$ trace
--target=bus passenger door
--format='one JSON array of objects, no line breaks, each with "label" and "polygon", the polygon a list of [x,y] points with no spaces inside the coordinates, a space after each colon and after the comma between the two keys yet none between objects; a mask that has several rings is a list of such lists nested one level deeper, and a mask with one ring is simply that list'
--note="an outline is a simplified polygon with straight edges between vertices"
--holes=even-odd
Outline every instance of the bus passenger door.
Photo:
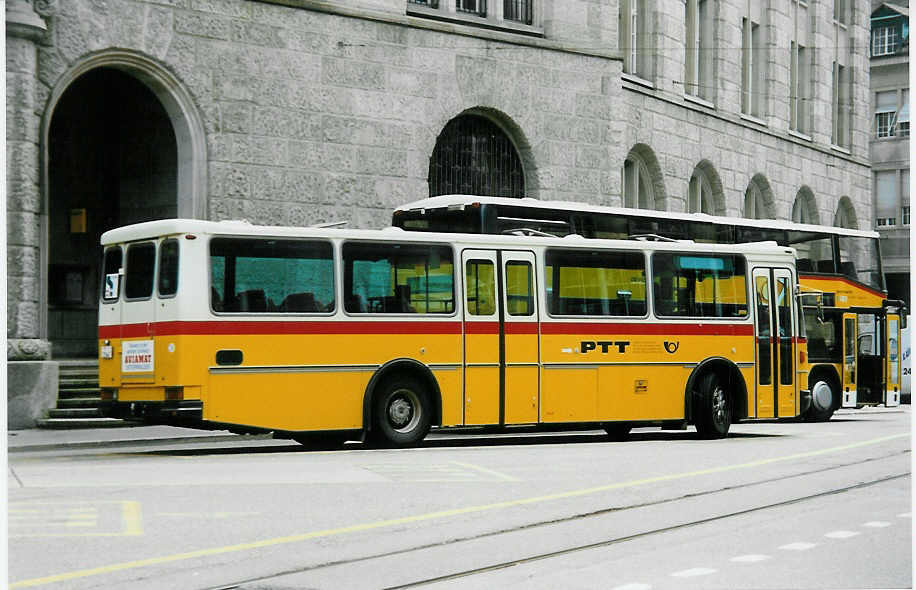
[{"label": "bus passenger door", "polygon": [[503,424],[537,423],[539,415],[539,325],[536,299],[535,258],[532,252],[504,252],[500,253],[503,261],[502,302],[504,310],[504,403]]},{"label": "bus passenger door", "polygon": [[793,300],[794,294],[792,277],[789,269],[773,268],[755,268],[753,272],[755,291],[757,359],[756,418],[779,417],[795,417],[798,412],[798,397],[795,384],[796,333]]},{"label": "bus passenger door", "polygon": [[842,317],[843,357],[842,372],[843,390],[842,407],[856,407],[857,401],[857,315],[850,313],[844,313]]},{"label": "bus passenger door", "polygon": [[[120,346],[121,386],[155,384],[155,372],[160,360],[156,358],[154,334],[157,311],[155,293],[156,243],[151,240],[128,245],[126,251],[121,303],[121,341]],[[123,391],[120,398],[124,399]]]},{"label": "bus passenger door", "polygon": [[795,313],[793,281],[790,271],[785,269],[774,269],[774,299],[776,347],[776,357],[777,395],[776,403],[777,417],[793,417],[797,415],[799,410],[797,403],[798,398],[795,385],[796,371],[795,365],[797,341],[795,330],[794,311]]},{"label": "bus passenger door", "polygon": [[497,296],[497,256],[495,251],[465,250],[462,254],[462,264],[464,274],[464,425],[500,424],[500,319],[499,300]]},{"label": "bus passenger door", "polygon": [[886,359],[887,363],[885,374],[887,375],[885,405],[889,407],[900,405],[901,372],[900,351],[902,347],[900,329],[900,317],[896,314],[888,314],[886,320],[887,329],[886,334]]},{"label": "bus passenger door", "polygon": [[753,275],[755,296],[756,360],[756,418],[763,418],[775,417],[775,403],[776,387],[774,383],[774,367],[776,358],[773,334],[773,324],[771,276],[771,270],[767,268],[754,268]]}]

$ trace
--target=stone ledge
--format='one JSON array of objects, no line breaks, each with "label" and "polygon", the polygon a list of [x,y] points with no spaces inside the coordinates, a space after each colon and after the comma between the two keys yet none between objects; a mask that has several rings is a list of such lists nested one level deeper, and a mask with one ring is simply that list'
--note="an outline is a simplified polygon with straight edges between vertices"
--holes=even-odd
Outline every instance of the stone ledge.
[{"label": "stone ledge", "polygon": [[12,361],[7,363],[8,384],[8,402],[7,407],[8,417],[7,428],[13,430],[35,428],[39,420],[46,418],[49,412],[57,403],[59,368],[57,361]]}]

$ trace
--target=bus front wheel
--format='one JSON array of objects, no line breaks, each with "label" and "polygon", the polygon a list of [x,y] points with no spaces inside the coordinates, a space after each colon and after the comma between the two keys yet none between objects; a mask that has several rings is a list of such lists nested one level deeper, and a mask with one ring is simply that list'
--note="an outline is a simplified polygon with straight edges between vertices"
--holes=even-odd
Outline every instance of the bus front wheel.
[{"label": "bus front wheel", "polygon": [[431,422],[431,411],[425,395],[420,385],[416,380],[406,377],[396,377],[384,385],[380,394],[376,396],[373,413],[374,439],[384,444],[397,447],[411,446],[421,441],[429,430]]},{"label": "bus front wheel", "polygon": [[695,399],[694,412],[696,430],[703,439],[717,439],[726,437],[731,423],[731,407],[728,392],[715,373],[709,372],[700,379]]}]

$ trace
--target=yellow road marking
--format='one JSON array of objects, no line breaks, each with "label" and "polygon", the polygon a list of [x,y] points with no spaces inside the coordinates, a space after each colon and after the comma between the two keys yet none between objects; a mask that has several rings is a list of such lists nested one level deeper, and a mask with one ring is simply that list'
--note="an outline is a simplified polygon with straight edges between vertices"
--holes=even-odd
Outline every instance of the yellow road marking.
[{"label": "yellow road marking", "polygon": [[453,464],[477,471],[497,478],[504,481],[520,481],[518,478],[489,469],[484,467],[469,463],[464,462],[452,461]]},{"label": "yellow road marking", "polygon": [[[140,509],[140,503],[135,501],[107,501],[84,500],[80,501],[24,501],[11,503],[9,508],[10,522],[9,538],[62,537],[97,537],[134,536],[143,534]],[[38,529],[57,529],[63,531],[74,528],[87,528],[98,529],[100,518],[98,505],[120,505],[120,518],[123,530],[116,532],[55,532],[39,533]],[[42,510],[22,508],[18,505],[43,506]]]},{"label": "yellow road marking", "polygon": [[214,518],[221,519],[242,516],[247,516],[260,515],[260,512],[230,512],[225,511],[221,512],[212,512],[208,513],[202,512],[159,512],[158,516],[187,518]]},{"label": "yellow road marking", "polygon": [[664,475],[544,495],[427,513],[390,519],[267,539],[246,543],[203,549],[170,555],[136,560],[19,581],[12,584],[9,588],[23,588],[111,573],[126,570],[223,554],[257,549],[298,542],[419,522],[437,520],[450,517],[591,495],[606,491],[758,467],[770,464],[840,452],[911,436],[908,432],[829,448],[731,465],[707,468],[701,470]]}]

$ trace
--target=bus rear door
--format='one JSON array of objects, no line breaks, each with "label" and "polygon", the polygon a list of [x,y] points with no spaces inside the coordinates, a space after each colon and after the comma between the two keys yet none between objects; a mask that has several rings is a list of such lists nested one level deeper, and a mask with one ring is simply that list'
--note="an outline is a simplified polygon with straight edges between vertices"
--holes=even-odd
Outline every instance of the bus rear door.
[{"label": "bus rear door", "polygon": [[503,343],[504,385],[503,422],[507,424],[537,423],[539,416],[539,325],[536,299],[535,258],[532,252],[502,252],[503,275],[501,285],[503,307],[505,311],[503,319],[504,336]]},{"label": "bus rear door", "polygon": [[842,372],[843,390],[842,407],[855,407],[857,403],[857,356],[858,352],[857,331],[857,315],[853,313],[843,313],[842,318],[843,357]]},{"label": "bus rear door", "polygon": [[902,375],[901,374],[900,349],[902,351],[900,325],[900,316],[896,314],[888,314],[886,320],[887,324],[886,337],[886,367],[885,374],[887,375],[885,404],[888,408],[900,405]]},{"label": "bus rear door", "polygon": [[[121,314],[121,350],[120,358],[121,385],[127,387],[138,385],[151,385],[155,383],[155,372],[156,360],[154,334],[156,315],[155,287],[154,282],[157,249],[154,241],[129,244],[126,249],[124,285],[120,308]],[[130,392],[122,391],[119,400],[129,401]],[[146,393],[137,399],[147,399]]]}]

